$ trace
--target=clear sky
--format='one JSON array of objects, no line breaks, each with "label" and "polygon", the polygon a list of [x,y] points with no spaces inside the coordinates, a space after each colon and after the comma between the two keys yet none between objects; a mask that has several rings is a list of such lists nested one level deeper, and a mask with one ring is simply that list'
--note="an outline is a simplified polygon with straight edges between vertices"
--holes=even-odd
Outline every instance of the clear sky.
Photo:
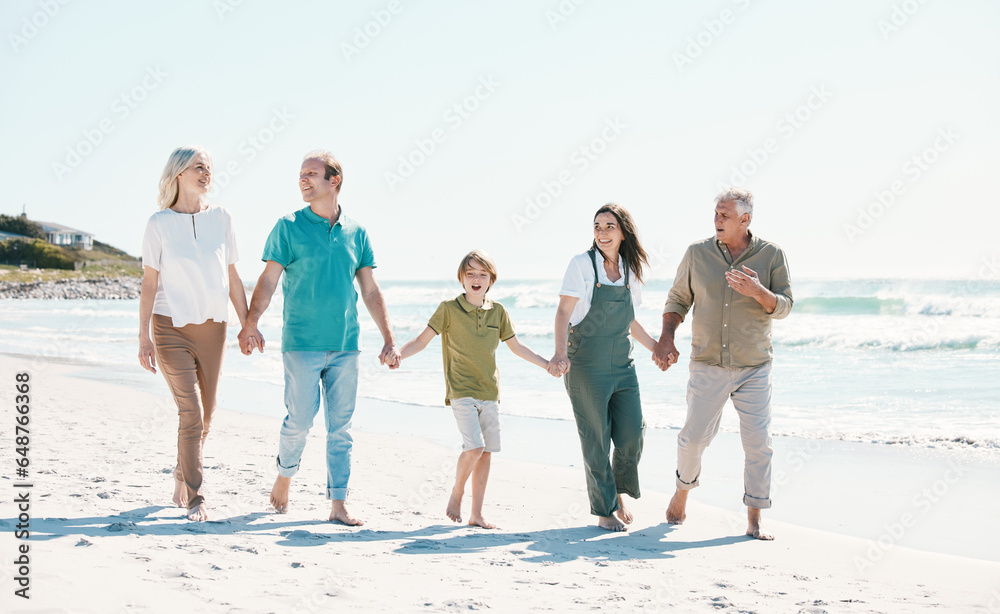
[{"label": "clear sky", "polygon": [[154,212],[157,180],[171,150],[198,143],[213,153],[216,171],[213,202],[229,208],[236,218],[243,278],[255,279],[264,240],[278,216],[302,207],[296,176],[305,151],[330,148],[345,164],[342,207],[370,230],[382,279],[449,279],[463,254],[476,247],[492,253],[504,278],[560,278],[571,255],[589,247],[594,210],[612,200],[631,210],[653,260],[652,278],[670,278],[686,245],[712,234],[713,198],[722,184],[737,184],[753,190],[757,206],[751,229],[786,248],[795,277],[975,277],[1000,251],[990,224],[996,217],[995,179],[1000,158],[1000,48],[996,41],[1000,4],[988,1],[846,0],[835,2],[732,0],[693,2],[568,0],[448,3],[409,0],[280,3],[259,0],[135,1],[5,0],[0,7],[0,84],[2,213],[20,214],[93,232],[98,239],[138,255],[147,217]]}]

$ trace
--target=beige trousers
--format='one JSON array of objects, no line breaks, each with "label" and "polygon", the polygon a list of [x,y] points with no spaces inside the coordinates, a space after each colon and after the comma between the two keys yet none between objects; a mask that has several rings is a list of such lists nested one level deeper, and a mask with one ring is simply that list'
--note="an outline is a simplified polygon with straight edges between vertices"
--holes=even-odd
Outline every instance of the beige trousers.
[{"label": "beige trousers", "polygon": [[699,486],[702,454],[718,432],[723,408],[727,400],[731,400],[740,420],[740,433],[745,455],[743,503],[748,507],[766,509],[771,507],[770,491],[772,454],[770,428],[771,416],[771,363],[749,368],[726,368],[713,366],[691,360],[687,393],[688,410],[686,423],[678,435],[676,484],[678,489],[687,490]]},{"label": "beige trousers", "polygon": [[194,508],[205,501],[202,491],[203,471],[203,445],[209,431],[216,404],[216,397],[226,341],[226,324],[210,320],[201,324],[189,324],[181,328],[174,327],[169,317],[153,314],[152,319],[152,331],[158,362],[177,406],[179,418],[177,463],[174,473],[177,480],[186,483],[189,510]]}]

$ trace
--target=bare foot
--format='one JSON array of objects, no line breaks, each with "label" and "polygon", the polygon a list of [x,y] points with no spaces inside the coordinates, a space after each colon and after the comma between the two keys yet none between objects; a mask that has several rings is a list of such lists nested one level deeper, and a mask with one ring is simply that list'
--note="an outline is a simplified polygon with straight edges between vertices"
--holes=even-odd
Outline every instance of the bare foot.
[{"label": "bare foot", "polygon": [[619,509],[615,513],[619,520],[626,524],[632,524],[634,517],[630,510],[627,509],[621,494],[618,494]]},{"label": "bare foot", "polygon": [[288,509],[289,500],[290,478],[280,476],[277,476],[270,495],[270,503],[278,513],[287,513]]},{"label": "bare foot", "polygon": [[619,520],[616,516],[612,515],[613,516],[599,517],[598,526],[603,529],[610,531],[619,532],[627,531],[627,527],[626,524]]},{"label": "bare foot", "polygon": [[175,487],[172,499],[174,506],[186,508],[188,501],[186,485],[183,481],[178,480],[174,480]]},{"label": "bare foot", "polygon": [[454,489],[453,490],[446,509],[446,514],[453,522],[462,523],[461,506],[464,492],[459,492]]},{"label": "bare foot", "polygon": [[773,535],[763,531],[761,527],[761,514],[759,509],[753,508],[748,508],[748,527],[746,533],[747,535],[759,540],[770,541],[775,539]]},{"label": "bare foot", "polygon": [[686,518],[686,506],[688,491],[678,489],[673,496],[666,511],[666,519],[669,524],[682,524]]},{"label": "bare foot", "polygon": [[188,510],[187,519],[193,521],[197,521],[199,522],[208,520],[208,513],[206,504],[204,502],[199,504],[195,507]]},{"label": "bare foot", "polygon": [[470,518],[468,525],[473,526],[478,526],[487,529],[494,529],[498,527],[496,525],[485,520],[481,515],[473,514]]},{"label": "bare foot", "polygon": [[350,526],[363,526],[363,521],[350,514],[345,505],[345,501],[341,500],[333,500],[330,514],[329,521],[336,522]]}]

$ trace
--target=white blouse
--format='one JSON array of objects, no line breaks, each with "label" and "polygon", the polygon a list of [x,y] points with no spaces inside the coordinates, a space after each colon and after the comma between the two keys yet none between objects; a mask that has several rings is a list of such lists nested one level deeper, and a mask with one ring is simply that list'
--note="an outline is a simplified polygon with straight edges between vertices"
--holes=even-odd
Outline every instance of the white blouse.
[{"label": "white blouse", "polygon": [[[582,321],[590,309],[595,282],[594,267],[587,252],[575,256],[571,260],[563,279],[562,287],[559,292],[559,296],[570,296],[578,299],[570,318],[570,324],[575,325]],[[624,258],[619,258],[619,269],[620,277],[618,281],[612,282],[608,279],[603,265],[604,259],[601,250],[595,250],[597,274],[599,283],[615,286],[625,286]],[[630,270],[629,274],[630,290],[632,298],[633,307],[636,311],[641,304],[641,283],[637,282]]]},{"label": "white blouse", "polygon": [[152,313],[170,317],[174,327],[203,323],[210,319],[219,322],[227,322],[229,315],[229,278],[228,267],[238,261],[238,252],[231,214],[224,208],[211,206],[205,210],[194,214],[180,213],[171,209],[164,209],[152,215],[148,222],[142,245],[142,264],[158,271],[158,284]]}]

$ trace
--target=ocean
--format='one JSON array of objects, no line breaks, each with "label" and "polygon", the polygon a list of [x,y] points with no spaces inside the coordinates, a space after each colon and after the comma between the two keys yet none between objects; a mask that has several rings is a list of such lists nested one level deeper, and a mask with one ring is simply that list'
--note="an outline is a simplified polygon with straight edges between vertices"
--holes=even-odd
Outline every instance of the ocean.
[{"label": "ocean", "polygon": [[[789,318],[773,322],[774,366],[773,434],[782,436],[928,448],[973,450],[1000,459],[1000,280],[795,280],[795,305]],[[141,369],[136,361],[138,300],[4,300],[0,302],[0,352],[26,357],[30,368],[41,369],[49,361],[78,363],[105,377],[143,386],[154,377]],[[282,370],[280,352],[281,298],[279,293],[262,320],[260,328],[268,341],[267,352],[247,358],[239,354],[235,327],[230,328],[224,375],[231,384],[223,388],[220,404],[231,409],[281,417],[285,414],[281,404]],[[442,407],[444,391],[439,340],[392,372],[376,362],[382,339],[361,305],[363,354],[360,396],[427,407]],[[572,414],[563,384],[501,346],[497,351],[502,412],[509,416],[572,421]],[[684,420],[690,326],[683,323],[677,337],[682,360],[665,373],[657,370],[646,350],[636,344],[635,354],[645,417],[651,429],[679,428]],[[544,356],[553,353],[553,324],[559,281],[500,281],[489,294],[509,310],[520,340]],[[420,333],[440,301],[454,298],[461,290],[455,280],[381,283],[400,345]],[[654,337],[659,334],[661,309],[671,282],[657,279],[646,286],[637,316]],[[727,410],[721,427],[725,433],[739,430],[735,412]]]}]

